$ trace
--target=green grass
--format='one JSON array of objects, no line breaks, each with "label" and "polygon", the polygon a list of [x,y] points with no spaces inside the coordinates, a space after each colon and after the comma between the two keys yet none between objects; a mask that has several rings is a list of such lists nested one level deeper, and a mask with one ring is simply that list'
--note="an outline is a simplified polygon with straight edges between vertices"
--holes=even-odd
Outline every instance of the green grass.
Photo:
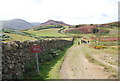
[{"label": "green grass", "polygon": [[36,76],[36,75],[31,78],[34,79],[60,79],[60,72],[59,71],[65,56],[65,52],[68,51],[66,50],[72,46],[67,46],[69,47],[65,47],[64,50],[65,51],[60,51],[59,54],[60,55],[55,58],[51,59],[51,61],[45,64],[42,64],[40,67],[40,71],[41,75]]},{"label": "green grass", "polygon": [[33,30],[23,31],[26,32],[31,33],[36,35],[37,36],[43,36],[56,37],[66,37],[68,36],[58,33],[58,30],[60,30],[60,28],[50,28],[52,29],[47,29],[35,31]]},{"label": "green grass", "polygon": [[11,38],[11,39],[4,42],[17,41],[21,41],[22,42],[28,40],[36,40],[36,39],[31,37],[25,36],[20,35],[16,34],[4,33],[10,36]]}]

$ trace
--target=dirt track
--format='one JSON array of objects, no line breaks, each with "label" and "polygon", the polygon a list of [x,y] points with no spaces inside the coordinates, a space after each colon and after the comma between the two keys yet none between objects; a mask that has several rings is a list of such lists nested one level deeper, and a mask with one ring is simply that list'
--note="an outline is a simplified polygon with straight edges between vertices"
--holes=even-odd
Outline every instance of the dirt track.
[{"label": "dirt track", "polygon": [[78,46],[74,46],[69,49],[68,48],[67,54],[64,61],[60,71],[62,79],[106,79],[110,78],[109,75],[110,77],[110,73],[106,72],[102,66],[99,66],[92,63],[87,60],[85,56],[85,52],[83,51],[86,51],[82,49],[86,47],[84,45],[80,45]]}]

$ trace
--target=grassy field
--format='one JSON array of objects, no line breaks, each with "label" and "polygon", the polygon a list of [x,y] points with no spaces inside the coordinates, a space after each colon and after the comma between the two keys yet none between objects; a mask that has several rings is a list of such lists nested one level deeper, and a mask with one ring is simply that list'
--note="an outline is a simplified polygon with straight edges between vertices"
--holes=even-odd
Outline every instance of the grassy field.
[{"label": "grassy field", "polygon": [[26,32],[31,33],[36,35],[37,36],[43,36],[56,37],[66,37],[68,36],[58,33],[58,30],[60,30],[60,28],[50,28],[52,29],[47,29],[35,31],[33,30],[23,31]]},{"label": "grassy field", "polygon": [[8,33],[10,34],[6,33],[4,33],[10,36],[11,38],[11,39],[4,42],[17,41],[21,41],[22,42],[28,40],[36,40],[36,39],[31,37],[19,35],[17,34],[12,34]]}]

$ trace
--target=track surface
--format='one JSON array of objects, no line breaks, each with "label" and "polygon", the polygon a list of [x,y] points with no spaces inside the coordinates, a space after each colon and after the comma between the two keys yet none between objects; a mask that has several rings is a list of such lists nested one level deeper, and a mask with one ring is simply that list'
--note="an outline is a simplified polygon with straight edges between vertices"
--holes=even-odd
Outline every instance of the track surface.
[{"label": "track surface", "polygon": [[[62,66],[60,70],[61,75],[62,79],[106,79],[110,78],[110,73],[105,71],[103,67],[98,65],[96,65],[88,61],[88,59],[86,59],[85,54],[86,52],[84,51],[88,51],[90,50],[85,50],[86,47],[83,45],[77,45],[79,46],[74,46],[67,50],[69,51],[66,52],[67,54],[65,58]],[[97,60],[101,61],[100,59]]]}]

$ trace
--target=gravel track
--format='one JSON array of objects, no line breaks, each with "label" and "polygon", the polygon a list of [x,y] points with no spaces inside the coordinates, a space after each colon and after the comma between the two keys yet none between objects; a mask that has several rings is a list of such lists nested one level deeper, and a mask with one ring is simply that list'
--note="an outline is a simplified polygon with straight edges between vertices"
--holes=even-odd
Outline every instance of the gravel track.
[{"label": "gravel track", "polygon": [[66,53],[67,54],[65,58],[62,66],[61,67],[60,71],[62,79],[108,79],[110,75],[110,73],[109,73],[103,70],[105,69],[101,66],[96,65],[88,61],[85,56],[85,53],[83,49],[84,48],[86,47],[83,45],[77,45],[79,46],[74,46],[69,49],[68,50]]}]

